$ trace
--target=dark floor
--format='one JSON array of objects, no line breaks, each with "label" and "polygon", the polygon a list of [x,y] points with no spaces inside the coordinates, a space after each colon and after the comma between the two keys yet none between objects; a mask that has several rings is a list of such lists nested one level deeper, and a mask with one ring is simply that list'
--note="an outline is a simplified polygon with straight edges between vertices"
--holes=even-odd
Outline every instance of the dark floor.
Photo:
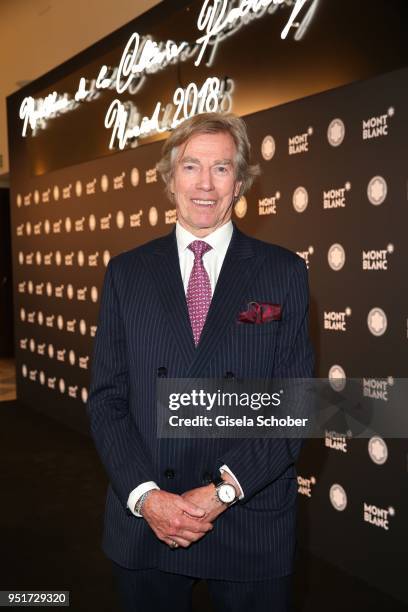
[{"label": "dark floor", "polygon": [[[104,558],[99,546],[106,485],[106,479],[91,440],[38,413],[34,413],[14,402],[0,402],[0,479],[1,483],[0,526],[1,559],[0,590],[18,589],[23,590],[71,590],[71,611],[119,612],[108,560]],[[349,576],[323,561],[300,552],[295,579],[295,612],[406,612],[408,607],[371,588],[365,583]],[[210,612],[211,608],[204,584],[199,584],[195,592],[195,612]]]}]

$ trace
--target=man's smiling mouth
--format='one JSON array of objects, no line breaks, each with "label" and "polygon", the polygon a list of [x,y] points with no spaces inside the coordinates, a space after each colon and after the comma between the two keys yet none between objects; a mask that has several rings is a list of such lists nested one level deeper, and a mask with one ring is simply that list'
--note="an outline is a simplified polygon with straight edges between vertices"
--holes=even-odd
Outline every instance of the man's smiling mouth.
[{"label": "man's smiling mouth", "polygon": [[193,199],[192,199],[192,201],[195,205],[200,206],[206,207],[215,206],[216,201],[214,200]]}]

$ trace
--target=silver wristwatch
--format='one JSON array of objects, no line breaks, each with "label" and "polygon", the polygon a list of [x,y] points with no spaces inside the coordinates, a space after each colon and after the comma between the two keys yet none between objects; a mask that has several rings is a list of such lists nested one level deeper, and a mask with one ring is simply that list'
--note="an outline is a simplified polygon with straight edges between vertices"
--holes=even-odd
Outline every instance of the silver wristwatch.
[{"label": "silver wristwatch", "polygon": [[219,502],[227,506],[229,506],[236,502],[238,498],[237,493],[235,487],[231,484],[227,482],[220,476],[213,479],[212,482],[215,486],[216,496]]}]

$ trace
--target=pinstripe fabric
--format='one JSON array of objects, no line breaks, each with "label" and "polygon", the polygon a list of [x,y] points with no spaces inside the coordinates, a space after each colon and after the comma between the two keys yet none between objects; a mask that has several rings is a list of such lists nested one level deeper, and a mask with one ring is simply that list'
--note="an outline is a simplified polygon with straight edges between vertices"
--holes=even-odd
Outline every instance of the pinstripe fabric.
[{"label": "pinstripe fabric", "polygon": [[[294,463],[300,448],[299,441],[207,439],[156,440],[155,393],[158,373],[173,377],[223,377],[227,371],[246,378],[285,377],[308,377],[312,375],[313,357],[308,335],[308,300],[307,273],[303,260],[285,249],[249,238],[235,229],[218,281],[199,344],[195,349],[183,288],[174,233],[113,258],[106,272],[92,366],[92,381],[88,405],[92,436],[110,480],[106,505],[103,547],[107,556],[122,566],[130,568],[155,568],[197,577],[244,581],[260,580],[291,573],[295,546],[296,478]],[[126,510],[126,502],[130,491],[143,481],[154,480],[164,489],[179,493],[202,484],[205,473],[215,473],[224,462],[236,474],[245,492],[245,498],[222,515],[211,533],[187,549],[171,550],[156,539],[145,521],[137,519]],[[237,315],[253,300],[282,304],[282,320],[262,325],[237,325]],[[171,469],[175,473],[173,478],[166,477]]]}]

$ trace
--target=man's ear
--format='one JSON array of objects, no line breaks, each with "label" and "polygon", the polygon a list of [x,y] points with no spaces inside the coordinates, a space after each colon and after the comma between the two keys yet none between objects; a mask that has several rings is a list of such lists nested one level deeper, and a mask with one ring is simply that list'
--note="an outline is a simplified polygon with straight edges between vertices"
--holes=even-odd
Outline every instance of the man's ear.
[{"label": "man's ear", "polygon": [[234,197],[238,198],[242,185],[242,181],[238,181],[240,182],[235,183],[234,193]]}]

